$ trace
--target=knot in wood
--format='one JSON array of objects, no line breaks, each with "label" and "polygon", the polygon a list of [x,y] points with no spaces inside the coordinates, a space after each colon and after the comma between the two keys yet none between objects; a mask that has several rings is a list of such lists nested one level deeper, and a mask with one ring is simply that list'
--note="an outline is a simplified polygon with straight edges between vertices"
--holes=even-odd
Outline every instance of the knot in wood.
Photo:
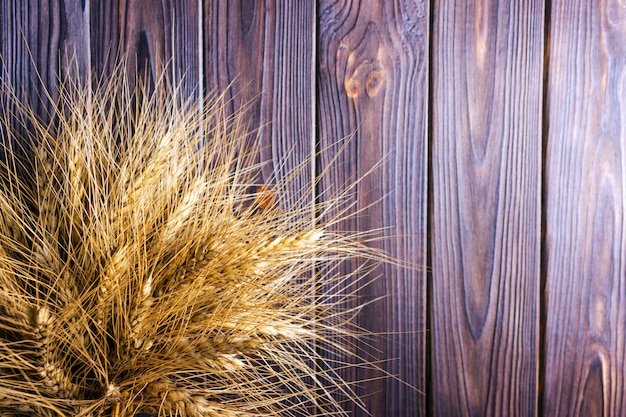
[{"label": "knot in wood", "polygon": [[366,81],[366,94],[371,98],[377,95],[384,81],[385,77],[385,73],[381,65],[380,69],[373,69],[369,74]]},{"label": "knot in wood", "polygon": [[347,96],[354,99],[354,98],[358,97],[359,93],[360,93],[361,89],[360,83],[356,79],[352,78],[348,78],[344,84]]},{"label": "knot in wood", "polygon": [[364,85],[366,95],[370,98],[377,96],[384,84],[385,80],[385,70],[382,64],[379,60],[364,60],[355,67],[354,71],[344,80],[344,86],[348,97],[355,99],[360,93]]}]

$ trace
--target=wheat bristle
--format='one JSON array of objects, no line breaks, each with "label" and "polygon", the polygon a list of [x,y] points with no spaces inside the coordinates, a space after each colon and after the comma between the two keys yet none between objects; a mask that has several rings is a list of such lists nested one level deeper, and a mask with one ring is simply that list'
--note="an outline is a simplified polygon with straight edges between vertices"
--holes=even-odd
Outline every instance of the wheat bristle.
[{"label": "wheat bristle", "polygon": [[[42,121],[5,86],[5,94],[12,107],[0,120],[7,135],[0,164],[0,416],[129,417],[146,411],[158,416],[248,417],[305,415],[313,409],[320,415],[346,415],[341,403],[345,397],[362,405],[347,383],[340,379],[328,351],[352,354],[359,331],[349,322],[356,310],[343,311],[341,306],[367,274],[367,267],[343,275],[339,264],[358,255],[376,262],[381,256],[357,241],[359,236],[335,231],[343,212],[333,215],[333,203],[313,204],[307,199],[290,199],[302,167],[285,176],[260,180],[261,167],[241,116],[227,116],[224,98],[183,101],[177,89],[160,80],[150,93],[140,85],[131,91],[122,75],[87,89],[70,83],[59,91],[59,101],[51,102],[53,123]],[[10,115],[18,113],[27,121],[16,127]],[[376,368],[375,364],[353,357],[358,366]],[[311,195],[316,181],[309,182],[310,190],[296,190],[297,194]],[[13,147],[22,142],[28,157]]]}]

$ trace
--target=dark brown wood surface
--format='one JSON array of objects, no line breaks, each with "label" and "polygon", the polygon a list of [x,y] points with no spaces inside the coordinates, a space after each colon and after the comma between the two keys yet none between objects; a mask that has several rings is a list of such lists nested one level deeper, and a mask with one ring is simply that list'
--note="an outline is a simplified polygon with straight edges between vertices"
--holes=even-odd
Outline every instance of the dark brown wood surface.
[{"label": "dark brown wood surface", "polygon": [[[42,117],[46,117],[52,99],[56,98],[58,82],[69,75],[74,79],[87,79],[89,66],[89,28],[88,21],[89,11],[84,8],[81,0],[47,0],[35,2],[24,2],[17,0],[9,0],[0,2],[0,26],[2,79],[10,83],[20,99],[31,104]],[[46,97],[45,90],[51,97]]]},{"label": "dark brown wood surface", "polygon": [[[363,211],[341,224],[340,228],[365,231],[378,230],[383,239],[374,243],[402,261],[424,266],[426,246],[426,143],[429,4],[421,2],[339,2],[321,1],[319,5],[318,86],[319,103],[317,109],[321,155],[319,169],[327,169],[318,188],[322,199],[337,195],[342,188],[357,183],[354,193],[346,204],[355,204],[352,211]],[[361,381],[355,389],[373,416],[413,416],[426,415],[425,341],[426,315],[425,269],[409,269],[386,264],[372,274],[381,276],[369,285],[359,285],[358,298],[350,301],[347,306],[364,305],[357,319],[359,325],[382,336],[353,347],[354,353],[369,360],[379,360],[385,371],[400,378],[403,382],[372,370],[355,368],[345,370],[342,374],[347,381]],[[367,415],[355,405],[347,405],[354,415]],[[344,266],[348,271],[357,268],[358,263]]]},{"label": "dark brown wood surface", "polygon": [[543,2],[490,1],[480,2],[439,1],[434,10],[432,33],[432,188],[431,235],[432,261],[432,364],[433,416],[533,416],[537,414],[539,323],[541,145],[542,125],[542,81],[544,26]]},{"label": "dark brown wood surface", "polygon": [[[250,139],[260,151],[257,158],[261,165],[258,182],[267,184],[277,196],[280,205],[295,204],[304,208],[310,220],[314,220],[314,166],[316,146],[315,137],[315,3],[303,0],[293,1],[268,0],[251,2],[204,2],[204,40],[203,61],[205,88],[207,92],[225,93],[230,113],[245,115],[244,122],[251,131]],[[287,189],[283,185],[286,179],[295,169],[299,173],[289,181]],[[316,407],[311,404],[308,411],[312,415],[317,413]],[[314,369],[316,364],[312,361],[309,365]],[[315,295],[315,289],[311,287],[311,295]],[[315,266],[311,263],[311,274]]]},{"label": "dark brown wood surface", "polygon": [[[350,184],[359,184],[345,202],[357,216],[336,226],[357,231],[379,230],[384,239],[371,243],[402,262],[433,268],[426,289],[426,269],[387,265],[374,270],[372,284],[362,285],[347,306],[365,305],[355,319],[358,325],[382,335],[351,347],[356,354],[381,361],[382,372],[348,368],[340,374],[350,381],[362,381],[354,387],[373,416],[626,416],[625,385],[626,262],[624,113],[626,50],[626,12],[615,2],[517,1],[427,1],[140,0],[0,0],[0,53],[3,60],[2,77],[44,117],[51,103],[42,96],[44,86],[54,99],[59,79],[84,81],[112,74],[117,57],[126,56],[131,70],[150,83],[164,75],[192,96],[226,91],[230,113],[243,113],[263,166],[258,182],[274,183],[296,167],[306,167],[289,189],[281,190],[285,199],[323,202]],[[367,415],[353,403],[345,406],[354,415]],[[347,271],[361,264],[344,265]]]},{"label": "dark brown wood surface", "polygon": [[[304,163],[311,163],[315,150],[315,129],[314,125],[315,97],[314,63],[315,57],[314,39],[315,33],[315,3],[303,0],[286,2],[278,0],[262,1],[204,2],[204,38],[203,63],[205,88],[207,92],[220,93],[226,91],[230,110],[239,113],[245,112],[245,122],[255,135],[251,139],[257,142],[260,152],[259,159],[264,164],[261,180],[273,183]],[[293,198],[300,197],[312,200],[312,168],[304,170],[293,187]],[[306,197],[299,195],[307,190],[310,195]]]},{"label": "dark brown wood surface", "polygon": [[549,122],[546,155],[545,188],[546,231],[544,251],[546,259],[546,288],[545,387],[542,397],[544,416],[626,416],[626,285],[626,224],[624,219],[626,204],[626,144],[624,130],[626,126],[626,86],[623,81],[626,70],[626,9],[607,1],[572,3],[559,1],[552,2],[548,94]]},{"label": "dark brown wood surface", "polygon": [[167,78],[175,85],[182,83],[182,87],[188,96],[201,94],[202,84],[201,44],[202,16],[202,6],[199,0],[167,0],[156,2],[149,0],[112,0],[90,2],[90,35],[91,59],[94,78],[100,78],[114,71],[120,57],[126,58],[129,72],[129,80],[133,80],[137,71],[144,81],[153,83],[163,76],[162,72],[164,67],[168,71]]}]

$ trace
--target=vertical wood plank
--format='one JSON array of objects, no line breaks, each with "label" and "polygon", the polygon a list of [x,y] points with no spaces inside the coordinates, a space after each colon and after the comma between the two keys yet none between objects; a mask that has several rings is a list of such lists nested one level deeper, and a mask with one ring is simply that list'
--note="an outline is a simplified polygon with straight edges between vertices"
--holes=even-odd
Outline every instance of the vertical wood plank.
[{"label": "vertical wood plank", "polygon": [[[86,80],[89,75],[89,12],[83,0],[49,0],[34,2],[26,2],[14,0],[1,0],[0,5],[0,35],[1,43],[0,52],[3,62],[2,78],[14,87],[20,100],[30,103],[39,115],[45,118],[52,104],[44,95],[42,87],[50,93],[52,100],[57,97],[59,80],[69,75],[75,80]],[[74,56],[76,59],[70,68],[68,64]]]},{"label": "vertical wood plank", "polygon": [[626,416],[625,380],[626,370],[626,223],[624,219],[626,203],[626,113],[626,10],[616,2],[552,1],[548,94],[549,117],[545,186],[546,235],[545,239],[547,320],[545,344],[545,386],[543,406],[545,416]]},{"label": "vertical wood plank", "polygon": [[436,2],[433,23],[432,198],[431,226],[432,236],[432,397],[433,416],[535,416],[537,412],[539,321],[541,147],[542,123],[542,75],[544,28],[544,3],[540,0],[524,2],[508,1],[459,2],[453,0]]},{"label": "vertical wood plank", "polygon": [[[267,183],[279,194],[279,199],[287,204],[296,204],[305,208],[310,207],[310,212],[303,215],[314,217],[313,173],[313,159],[315,151],[315,133],[314,120],[315,98],[314,58],[315,50],[315,2],[306,0],[284,1],[280,0],[250,1],[213,1],[204,3],[204,83],[207,92],[226,93],[228,113],[245,116],[246,128],[253,133],[249,139],[259,151],[256,162],[262,163],[258,182]],[[276,190],[275,182],[284,181],[297,168],[299,172],[288,185],[289,189]],[[316,408],[308,403],[310,415],[316,414]]]},{"label": "vertical wood plank", "polygon": [[141,80],[152,83],[163,75],[162,70],[167,70],[166,78],[175,85],[181,84],[183,92],[187,95],[199,96],[202,70],[200,60],[202,46],[200,41],[201,15],[201,0],[165,0],[157,2],[149,0],[114,0],[110,1],[96,1],[91,4],[91,45],[94,74],[98,77],[111,73],[121,57],[127,60],[129,80],[134,80],[137,71]]},{"label": "vertical wood plank", "polygon": [[[319,106],[317,111],[321,154],[319,169],[327,170],[318,187],[320,200],[337,195],[343,184],[359,183],[347,204],[356,204],[350,211],[360,213],[339,226],[344,230],[366,231],[379,230],[384,239],[372,243],[400,260],[424,265],[426,260],[427,86],[429,4],[423,1],[383,1],[367,2],[347,1],[321,1],[319,6],[318,89]],[[356,319],[358,326],[382,335],[352,348],[355,354],[369,360],[379,360],[386,373],[397,376],[399,380],[369,369],[347,368],[340,373],[349,382],[361,381],[354,387],[372,416],[426,416],[426,396],[418,390],[425,391],[425,350],[426,306],[425,269],[406,269],[392,265],[383,265],[372,276],[381,275],[376,281],[357,290],[358,298],[346,303],[349,308],[365,305]],[[354,404],[345,404],[352,416],[368,415]],[[354,359],[340,355],[330,359],[348,363]],[[358,263],[344,265],[347,273],[358,267]],[[380,164],[373,173],[364,177],[366,173]],[[351,285],[345,292],[356,290]],[[353,133],[349,141],[342,140]]]},{"label": "vertical wood plank", "polygon": [[[252,139],[259,142],[260,162],[266,163],[262,170],[263,181],[270,181],[272,177],[281,178],[305,161],[310,161],[315,151],[314,109],[315,103],[313,70],[314,66],[315,2],[304,0],[286,2],[277,0],[248,2],[244,1],[218,1],[205,3],[205,47],[204,51],[205,87],[207,91],[220,93],[226,91],[231,112],[245,112],[248,127],[258,131],[258,136]],[[305,198],[312,202],[312,195],[302,196],[298,190],[311,190],[312,174],[304,172],[293,186],[293,198]]]}]

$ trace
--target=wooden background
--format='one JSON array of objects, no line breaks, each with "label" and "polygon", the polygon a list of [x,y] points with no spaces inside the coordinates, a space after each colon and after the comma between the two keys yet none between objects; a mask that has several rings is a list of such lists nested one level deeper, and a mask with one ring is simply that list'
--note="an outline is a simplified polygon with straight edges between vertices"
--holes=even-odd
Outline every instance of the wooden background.
[{"label": "wooden background", "polygon": [[[363,302],[387,295],[364,309],[357,319],[360,326],[387,335],[370,346],[357,346],[358,353],[377,352],[387,371],[398,377],[381,379],[366,370],[345,371],[345,378],[364,381],[358,389],[373,416],[626,416],[626,8],[618,1],[514,0],[455,1],[451,0],[260,0],[216,1],[204,0],[0,0],[0,52],[4,61],[3,78],[25,87],[21,94],[36,104],[41,80],[53,93],[60,78],[84,79],[111,73],[115,55],[126,54],[148,79],[160,76],[160,64],[171,61],[168,77],[176,81],[185,76],[187,95],[230,89],[232,112],[245,104],[251,129],[260,127],[261,159],[274,162],[277,173],[312,157],[310,175],[324,173],[315,198],[324,199],[323,191],[359,177],[383,160],[383,164],[359,184],[356,209],[368,207],[346,226],[356,230],[384,229],[389,238],[379,244],[392,255],[423,267],[409,269],[386,265],[378,271],[383,277],[359,293]],[[64,61],[76,51],[78,67],[67,68]],[[328,165],[343,144],[338,163]],[[354,416],[366,413],[347,404]],[[289,154],[286,167],[277,163]]]}]

